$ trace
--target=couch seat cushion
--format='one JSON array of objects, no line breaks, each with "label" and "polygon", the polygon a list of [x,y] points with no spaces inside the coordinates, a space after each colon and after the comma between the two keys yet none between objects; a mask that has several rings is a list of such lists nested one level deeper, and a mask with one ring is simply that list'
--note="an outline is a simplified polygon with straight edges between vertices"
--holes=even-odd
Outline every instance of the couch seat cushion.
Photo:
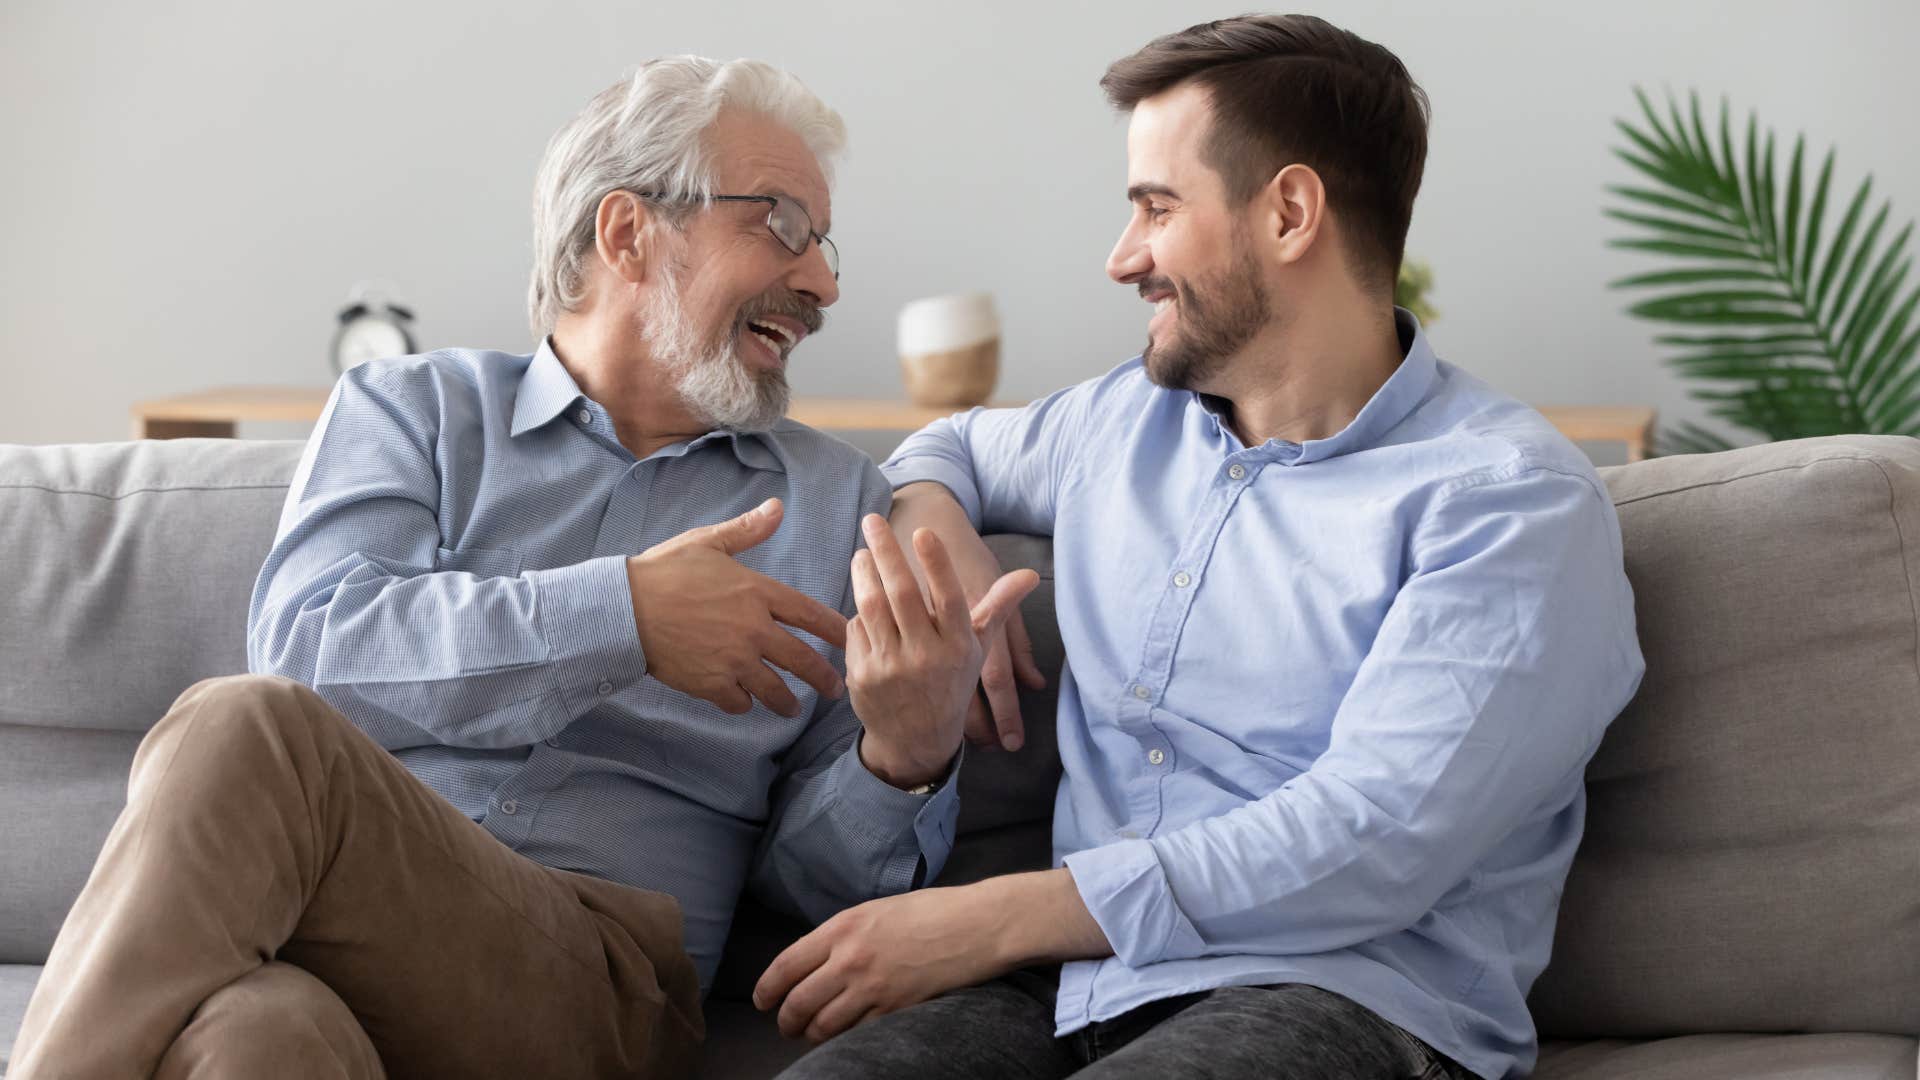
[{"label": "couch seat cushion", "polygon": [[1914,1080],[1920,1045],[1910,1038],[1870,1034],[1815,1034],[1811,1035],[1698,1035],[1643,1042],[1614,1040],[1544,1043],[1534,1080],[1614,1080],[1625,1076],[1640,1080]]}]

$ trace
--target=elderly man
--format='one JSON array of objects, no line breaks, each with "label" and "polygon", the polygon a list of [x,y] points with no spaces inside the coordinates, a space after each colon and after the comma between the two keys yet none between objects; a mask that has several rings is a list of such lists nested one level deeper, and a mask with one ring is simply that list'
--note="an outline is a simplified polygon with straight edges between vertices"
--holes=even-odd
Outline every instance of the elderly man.
[{"label": "elderly man", "polygon": [[849,701],[831,659],[846,642],[861,518],[890,569],[907,565],[882,520],[890,494],[876,467],[850,447],[784,419],[787,359],[839,295],[825,164],[844,140],[841,121],[791,76],[758,62],[654,61],[601,94],[553,139],[537,177],[531,317],[544,342],[530,357],[458,349],[370,364],[343,376],[302,460],[248,614],[252,675],[190,688],[140,747],[127,806],[59,937],[16,1046],[13,1076],[478,1076],[683,1076],[702,1031],[700,1004],[743,886],[811,920],[937,875],[953,832],[959,723],[920,704],[974,683],[983,653],[971,616],[988,628],[1034,583],[1025,573],[971,613],[936,541],[916,548],[937,603],[930,614],[906,576],[912,609],[867,612],[847,654]]},{"label": "elderly man", "polygon": [[756,993],[789,1033],[832,1039],[794,1068],[793,1077],[1424,1078],[1524,1074],[1535,1054],[1525,995],[1548,958],[1558,897],[1582,829],[1584,765],[1643,672],[1616,519],[1591,465],[1537,414],[1437,357],[1419,324],[1390,301],[1426,152],[1425,98],[1389,51],[1309,16],[1228,19],[1164,37],[1111,67],[1102,86],[1128,113],[1128,220],[1106,269],[1153,306],[1143,356],[1022,410],[978,411],[925,429],[888,462],[896,527],[932,523],[978,590],[998,571],[973,529],[1051,533],[1067,673],[1061,680],[1054,869],[875,901],[834,918],[772,964]]}]

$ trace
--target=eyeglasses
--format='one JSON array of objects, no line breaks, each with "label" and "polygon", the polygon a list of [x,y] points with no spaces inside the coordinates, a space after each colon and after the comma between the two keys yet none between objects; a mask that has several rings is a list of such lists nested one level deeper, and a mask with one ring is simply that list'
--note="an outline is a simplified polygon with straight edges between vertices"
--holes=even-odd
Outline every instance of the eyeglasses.
[{"label": "eyeglasses", "polygon": [[[764,202],[769,208],[765,225],[774,236],[792,255],[799,256],[805,253],[810,240],[817,240],[831,272],[837,282],[840,270],[840,262],[837,248],[828,237],[813,230],[810,217],[802,206],[787,197],[771,195],[715,195],[710,198],[715,202]],[[635,192],[639,197],[659,201],[666,197],[654,192]]]}]

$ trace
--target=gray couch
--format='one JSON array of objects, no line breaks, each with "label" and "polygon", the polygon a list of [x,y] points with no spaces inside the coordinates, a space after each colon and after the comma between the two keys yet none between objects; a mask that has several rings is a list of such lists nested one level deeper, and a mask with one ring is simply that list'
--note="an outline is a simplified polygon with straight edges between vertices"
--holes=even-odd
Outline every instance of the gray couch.
[{"label": "gray couch", "polygon": [[[1801,1077],[1915,1080],[1920,983],[1920,444],[1905,439],[1849,437],[1786,443],[1715,456],[1663,459],[1604,471],[1622,521],[1648,671],[1641,693],[1614,726],[1590,769],[1587,837],[1567,887],[1553,962],[1532,995],[1545,1044],[1537,1077]],[[0,822],[0,1069],[46,952],[124,797],[125,774],[137,740],[182,688],[203,677],[243,670],[243,612],[299,450],[294,442],[183,441],[0,449]],[[963,776],[962,836],[944,881],[1044,865],[1056,761],[1049,725],[1039,724],[1020,755],[976,755]],[[768,1076],[798,1052],[742,1001],[755,975],[797,928],[750,906],[741,913],[711,1002],[707,1077]],[[1026,611],[1047,667],[1060,664],[1046,584]],[[1049,571],[1049,545],[1032,538],[997,537],[1003,559]],[[1028,715],[1051,715],[1049,696],[1029,695]]]}]

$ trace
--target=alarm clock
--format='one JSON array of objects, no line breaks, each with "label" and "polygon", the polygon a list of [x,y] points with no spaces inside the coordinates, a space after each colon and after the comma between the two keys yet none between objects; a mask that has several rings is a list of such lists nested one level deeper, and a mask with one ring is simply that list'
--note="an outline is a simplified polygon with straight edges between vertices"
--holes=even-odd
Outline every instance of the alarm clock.
[{"label": "alarm clock", "polygon": [[368,361],[411,354],[416,350],[410,327],[413,317],[409,309],[383,301],[355,301],[338,313],[339,325],[332,340],[331,361],[336,374]]}]

